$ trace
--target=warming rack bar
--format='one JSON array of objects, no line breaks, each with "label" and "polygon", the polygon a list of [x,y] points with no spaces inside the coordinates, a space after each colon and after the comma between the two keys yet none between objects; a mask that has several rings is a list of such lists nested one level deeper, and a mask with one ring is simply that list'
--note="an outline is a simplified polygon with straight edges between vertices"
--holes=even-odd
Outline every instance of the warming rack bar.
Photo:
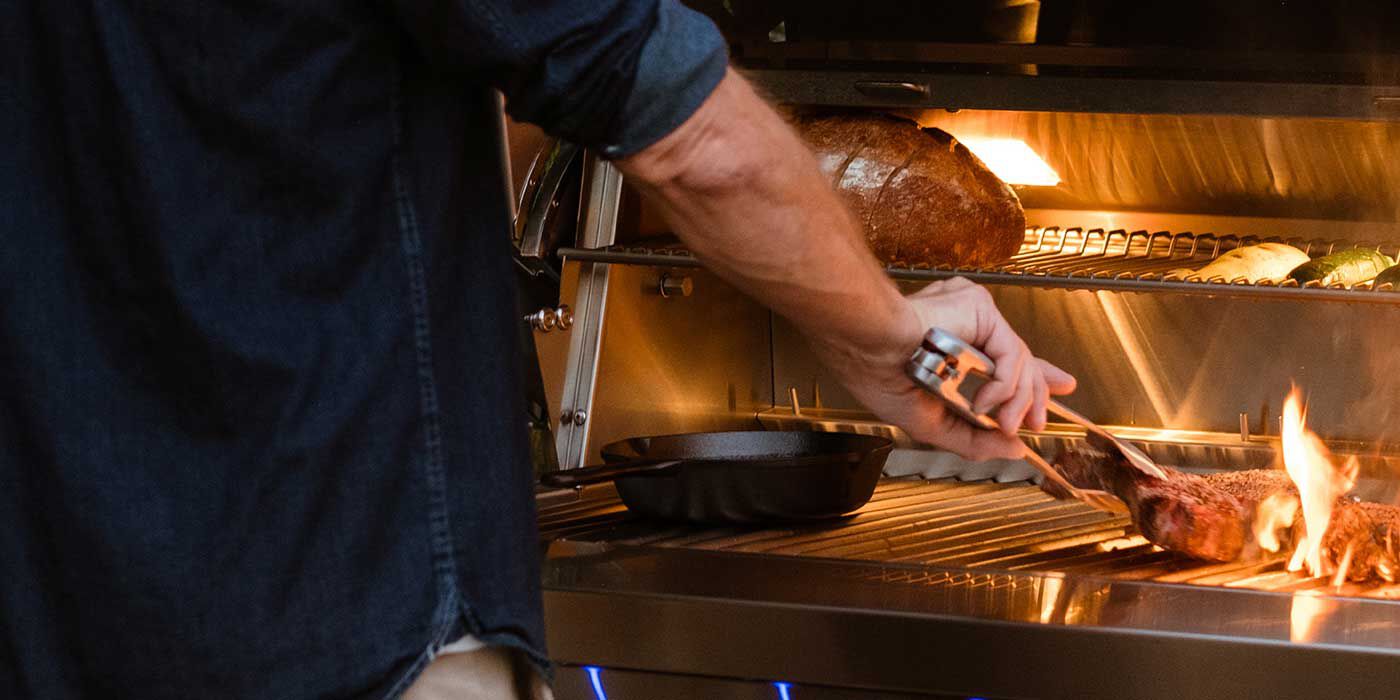
[{"label": "warming rack bar", "polygon": [[[1242,280],[1183,278],[1171,273],[1181,267],[1198,268],[1234,248],[1265,242],[1281,242],[1296,246],[1315,257],[1353,247],[1375,248],[1395,258],[1400,252],[1400,245],[1290,238],[1116,230],[1049,227],[1029,228],[1020,252],[1004,264],[986,268],[964,268],[895,264],[885,266],[889,276],[897,280],[931,281],[960,276],[979,283],[1068,289],[1170,293],[1196,296],[1291,300],[1309,300],[1400,305],[1400,290],[1386,284],[1375,290],[1368,281],[1348,288],[1340,285],[1325,287],[1312,283],[1299,286],[1295,281],[1248,283]],[[672,246],[613,246],[605,248],[562,248],[559,256],[575,261],[669,267],[699,267],[703,264],[686,250]]]}]

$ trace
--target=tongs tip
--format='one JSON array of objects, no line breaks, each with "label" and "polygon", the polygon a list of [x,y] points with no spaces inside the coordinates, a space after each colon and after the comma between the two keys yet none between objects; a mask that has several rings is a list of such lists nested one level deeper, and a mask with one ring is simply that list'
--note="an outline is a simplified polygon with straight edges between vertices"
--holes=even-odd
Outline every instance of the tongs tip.
[{"label": "tongs tip", "polygon": [[1166,472],[1151,459],[1132,444],[1105,433],[1097,433],[1089,430],[1086,434],[1086,440],[1089,445],[1101,451],[1115,453],[1121,456],[1123,460],[1131,466],[1148,475],[1158,479],[1167,479]]}]

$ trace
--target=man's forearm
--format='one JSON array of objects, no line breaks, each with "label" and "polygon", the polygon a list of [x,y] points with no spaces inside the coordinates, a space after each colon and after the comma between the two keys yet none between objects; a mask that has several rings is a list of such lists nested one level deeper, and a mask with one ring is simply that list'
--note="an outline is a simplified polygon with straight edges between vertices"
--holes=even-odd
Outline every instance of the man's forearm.
[{"label": "man's forearm", "polygon": [[806,144],[732,70],[702,107],[688,121],[662,141],[617,164],[627,176],[650,194],[683,242],[718,275],[790,319],[815,340],[838,343],[840,352],[878,355],[910,351],[892,346],[890,328],[907,327],[917,343],[918,316],[882,271],[868,249],[861,228],[821,174]]},{"label": "man's forearm", "polygon": [[[1025,421],[1035,430],[1043,426],[1047,394],[1073,391],[1074,378],[1033,356],[996,308],[988,291],[963,279],[934,282],[908,299],[899,294],[869,251],[861,227],[823,176],[805,143],[732,70],[699,110],[687,122],[659,142],[618,163],[625,174],[651,195],[676,233],[710,269],[792,321],[811,339],[818,356],[861,404],[918,440],[950,449],[971,458],[1018,457],[1026,448],[1014,433]],[[1003,431],[983,431],[947,410],[939,400],[916,387],[903,372],[907,358],[929,326],[946,328],[985,351],[997,365],[993,378],[979,389],[973,401],[981,410],[994,411]]]}]

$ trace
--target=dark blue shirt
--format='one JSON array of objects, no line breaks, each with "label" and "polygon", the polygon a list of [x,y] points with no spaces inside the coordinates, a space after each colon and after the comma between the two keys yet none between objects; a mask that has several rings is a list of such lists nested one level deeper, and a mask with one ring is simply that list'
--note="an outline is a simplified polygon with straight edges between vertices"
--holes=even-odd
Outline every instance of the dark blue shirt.
[{"label": "dark blue shirt", "polygon": [[0,697],[279,698],[380,697],[400,689],[439,645],[466,633],[543,658],[532,490],[524,429],[505,184],[493,87],[501,89],[514,116],[619,157],[668,134],[708,95],[725,70],[724,44],[708,21],[668,0],[441,2],[7,0],[0,3],[0,497]]}]

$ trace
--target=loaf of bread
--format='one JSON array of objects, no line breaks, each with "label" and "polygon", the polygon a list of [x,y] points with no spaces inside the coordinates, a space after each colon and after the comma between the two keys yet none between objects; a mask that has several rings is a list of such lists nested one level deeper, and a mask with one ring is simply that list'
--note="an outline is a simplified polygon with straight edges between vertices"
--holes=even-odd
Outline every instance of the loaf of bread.
[{"label": "loaf of bread", "polygon": [[845,197],[864,227],[873,252],[887,263],[988,267],[1007,260],[1019,250],[1025,235],[1025,216],[1016,194],[955,138],[941,130],[920,127],[913,121],[881,114],[798,115],[792,119],[797,130],[813,148],[822,169]]}]

